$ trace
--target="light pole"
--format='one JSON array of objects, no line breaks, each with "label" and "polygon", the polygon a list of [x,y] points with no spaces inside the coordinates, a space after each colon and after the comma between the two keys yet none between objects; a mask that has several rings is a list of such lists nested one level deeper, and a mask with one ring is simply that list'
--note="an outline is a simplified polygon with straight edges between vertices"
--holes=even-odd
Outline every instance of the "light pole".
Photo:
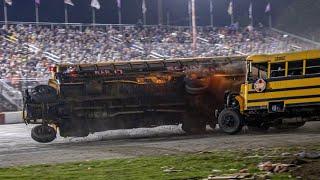
[{"label": "light pole", "polygon": [[143,18],[143,22],[145,26],[147,24],[147,20],[146,13],[147,12],[146,1],[144,0],[142,0],[142,6]]},{"label": "light pole", "polygon": [[38,26],[39,20],[39,5],[37,0],[35,3],[35,13],[36,23]]},{"label": "light pole", "polygon": [[214,0],[210,0],[210,24],[213,28],[213,2],[212,1]]},{"label": "light pole", "polygon": [[159,25],[163,25],[163,0],[159,0],[157,1],[158,3],[158,23]]},{"label": "light pole", "polygon": [[192,27],[192,4],[191,0],[188,0],[188,12],[189,26]]},{"label": "light pole", "polygon": [[192,4],[192,24],[193,44],[192,44],[194,56],[195,54],[195,52],[197,48],[196,44],[197,42],[197,36],[196,21],[196,15],[195,4],[195,0],[191,0]]},{"label": "light pole", "polygon": [[96,21],[96,17],[95,8],[94,7],[90,8],[92,9],[92,24],[95,25]]},{"label": "light pole", "polygon": [[4,13],[5,27],[7,29],[8,20],[7,9],[7,5],[5,1],[6,0],[3,0]]},{"label": "light pole", "polygon": [[121,4],[121,0],[119,0],[117,1],[118,13],[118,24],[122,24],[122,15]]},{"label": "light pole", "polygon": [[65,10],[64,8],[65,14],[65,23],[67,27],[68,22],[69,24],[68,15],[68,8],[66,3],[65,5]]}]

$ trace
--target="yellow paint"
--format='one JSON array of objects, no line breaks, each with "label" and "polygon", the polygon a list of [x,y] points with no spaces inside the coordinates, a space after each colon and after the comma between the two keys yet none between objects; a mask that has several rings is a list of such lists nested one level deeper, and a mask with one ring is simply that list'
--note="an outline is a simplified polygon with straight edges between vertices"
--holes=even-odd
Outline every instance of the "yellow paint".
[{"label": "yellow paint", "polygon": [[244,98],[240,96],[236,96],[235,99],[239,102],[240,108],[240,112],[243,112],[244,110]]},{"label": "yellow paint", "polygon": [[272,62],[270,63],[279,62],[284,62],[300,60],[309,59],[315,59],[320,57],[320,50],[308,50],[310,51],[305,51],[289,53],[273,54],[272,54],[252,55],[248,57],[247,58],[248,61],[252,61],[253,63]]},{"label": "yellow paint", "polygon": [[[245,93],[243,94],[247,94],[244,99],[245,99],[244,103],[247,105],[245,105],[245,109],[246,111],[249,107],[260,106],[267,106],[269,101],[284,101],[284,104],[308,103],[311,102],[320,102],[320,98],[311,98],[291,99],[290,101],[290,97],[305,96],[319,95],[320,97],[320,88],[314,88],[302,89],[304,88],[303,87],[315,86],[320,85],[320,77],[316,77],[318,78],[309,78],[289,80],[270,82],[267,85],[267,90],[274,90],[275,92],[269,92],[255,93],[251,94],[249,93]],[[286,88],[302,88],[298,90],[294,90],[276,91],[275,90],[283,89]],[[252,87],[252,84],[248,84],[247,87],[251,93],[255,91]],[[249,103],[248,101],[253,100],[258,100],[261,99],[266,99],[265,101],[261,102],[253,102]],[[272,100],[274,98],[288,98],[288,100]]]},{"label": "yellow paint", "polygon": [[[268,108],[269,102],[284,101],[284,106],[292,104],[296,104],[320,102],[320,87],[313,87],[316,86],[320,86],[320,77],[296,76],[288,76],[288,62],[300,60],[303,61],[303,75],[305,75],[306,69],[306,60],[311,59],[320,59],[320,50],[312,50],[308,51],[289,53],[278,54],[264,55],[253,55],[248,57],[247,60],[248,62],[257,63],[268,63],[268,70],[267,86],[266,91],[261,93],[256,93],[252,83],[247,82],[241,86],[241,90],[240,94],[241,98],[236,98],[240,102],[244,104],[239,106],[245,108],[239,110],[242,112],[247,110],[251,107],[257,107]],[[270,81],[270,71],[271,64],[277,62],[285,62],[285,66],[286,70],[285,77],[287,79],[281,80],[282,77],[277,80],[277,78],[273,78]],[[307,98],[302,96],[316,96],[319,95],[319,97]],[[260,102],[249,102],[254,101],[261,100]],[[300,89],[291,89],[293,88],[302,88]],[[280,98],[284,98],[280,100],[276,100]]]}]

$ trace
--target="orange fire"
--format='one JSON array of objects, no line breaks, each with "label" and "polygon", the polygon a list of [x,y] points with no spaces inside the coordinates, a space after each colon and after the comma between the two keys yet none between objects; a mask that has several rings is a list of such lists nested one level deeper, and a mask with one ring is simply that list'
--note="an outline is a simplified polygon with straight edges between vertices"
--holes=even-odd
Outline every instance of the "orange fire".
[{"label": "orange fire", "polygon": [[136,78],[136,81],[139,83],[143,84],[149,81],[155,84],[164,84],[172,80],[173,78],[172,76],[168,75],[158,75],[152,74],[152,75],[144,77],[140,77]]}]

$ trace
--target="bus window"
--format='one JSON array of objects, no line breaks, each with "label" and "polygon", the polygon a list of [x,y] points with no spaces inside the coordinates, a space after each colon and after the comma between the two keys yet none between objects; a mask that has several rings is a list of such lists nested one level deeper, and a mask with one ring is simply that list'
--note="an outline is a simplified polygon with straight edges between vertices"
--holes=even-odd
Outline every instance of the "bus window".
[{"label": "bus window", "polygon": [[268,63],[253,63],[252,66],[251,73],[249,79],[250,77],[249,81],[253,81],[253,82],[260,78],[265,79],[267,79]]},{"label": "bus window", "polygon": [[303,61],[291,61],[293,62],[288,62],[288,76],[296,76],[303,75]]},{"label": "bus window", "polygon": [[313,59],[311,60],[307,60],[306,63],[306,75],[315,74],[320,74],[320,59]]},{"label": "bus window", "polygon": [[272,63],[271,66],[271,73],[270,77],[272,78],[279,77],[284,77],[285,75],[285,62],[280,62],[282,63]]}]

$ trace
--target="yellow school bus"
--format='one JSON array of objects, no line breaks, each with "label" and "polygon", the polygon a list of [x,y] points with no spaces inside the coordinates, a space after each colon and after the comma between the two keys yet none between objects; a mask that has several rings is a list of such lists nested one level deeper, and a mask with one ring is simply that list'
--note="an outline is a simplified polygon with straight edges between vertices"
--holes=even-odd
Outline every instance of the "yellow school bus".
[{"label": "yellow school bus", "polygon": [[221,129],[225,132],[231,134],[237,133],[244,125],[253,126],[263,129],[267,129],[270,127],[281,128],[297,128],[303,126],[306,121],[314,120],[318,120],[320,115],[320,50],[311,50],[307,51],[289,53],[265,55],[254,55],[247,57],[246,70],[246,81],[241,86],[240,92],[226,92],[225,97],[225,107],[221,112],[217,111],[218,122]]}]

